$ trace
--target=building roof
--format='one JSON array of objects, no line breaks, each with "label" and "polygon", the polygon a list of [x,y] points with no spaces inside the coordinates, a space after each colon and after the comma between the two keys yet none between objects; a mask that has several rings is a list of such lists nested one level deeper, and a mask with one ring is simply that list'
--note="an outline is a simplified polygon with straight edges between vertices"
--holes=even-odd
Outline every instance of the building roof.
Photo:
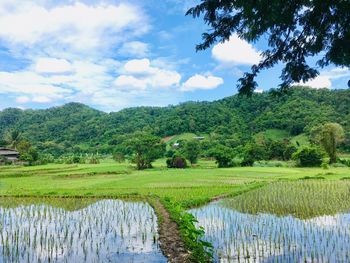
[{"label": "building roof", "polygon": [[0,155],[17,155],[20,153],[15,150],[6,148],[0,148]]}]

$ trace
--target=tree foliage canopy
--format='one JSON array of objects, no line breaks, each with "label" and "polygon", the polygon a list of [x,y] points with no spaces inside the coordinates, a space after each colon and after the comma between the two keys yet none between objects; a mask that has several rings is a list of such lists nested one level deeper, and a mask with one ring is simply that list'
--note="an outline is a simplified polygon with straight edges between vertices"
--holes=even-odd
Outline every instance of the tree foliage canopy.
[{"label": "tree foliage canopy", "polygon": [[155,136],[144,133],[139,132],[132,135],[125,143],[125,147],[131,152],[132,156],[132,160],[136,165],[138,170],[140,170],[152,167],[152,162],[159,158],[163,156],[165,151],[165,144],[161,143],[160,138]]},{"label": "tree foliage canopy", "polygon": [[344,0],[334,0],[330,1],[318,0],[284,1],[278,0],[203,0],[200,4],[188,10],[187,14],[196,17],[203,15],[204,20],[210,27],[209,31],[202,34],[203,42],[196,47],[197,50],[205,50],[218,41],[222,42],[228,40],[232,34],[237,34],[240,38],[250,42],[255,42],[265,35],[268,39],[268,48],[263,53],[263,58],[257,65],[253,65],[250,72],[246,73],[239,81],[238,87],[240,94],[251,94],[257,86],[255,78],[261,70],[270,68],[280,62],[285,64],[280,77],[282,81],[280,88],[285,91],[292,83],[296,83],[314,78],[319,74],[315,66],[310,66],[307,61],[308,57],[319,55],[319,59],[316,66],[324,67],[332,63],[338,66],[350,67],[350,1]]},{"label": "tree foliage canopy", "polygon": [[182,151],[184,157],[189,160],[191,164],[193,164],[197,163],[197,162],[200,152],[201,151],[199,142],[196,140],[190,140],[184,144]]},{"label": "tree foliage canopy", "polygon": [[330,159],[330,163],[335,163],[337,160],[337,148],[341,142],[345,139],[344,136],[344,130],[342,126],[340,124],[336,123],[324,123],[326,124],[316,127],[313,132],[315,140],[322,145],[322,146],[327,153]]}]

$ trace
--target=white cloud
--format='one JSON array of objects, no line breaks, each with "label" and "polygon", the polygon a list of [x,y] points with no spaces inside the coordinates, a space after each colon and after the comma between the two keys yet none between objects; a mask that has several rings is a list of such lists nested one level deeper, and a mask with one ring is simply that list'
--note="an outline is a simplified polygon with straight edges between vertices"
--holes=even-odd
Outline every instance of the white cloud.
[{"label": "white cloud", "polygon": [[149,52],[149,47],[146,43],[138,41],[130,41],[132,42],[127,42],[123,44],[118,53],[124,56],[141,57],[146,57]]},{"label": "white cloud", "polygon": [[60,94],[69,94],[70,90],[57,86],[53,83],[49,79],[30,71],[20,71],[18,72],[0,72],[0,93],[4,93],[37,94],[53,95]]},{"label": "white cloud", "polygon": [[143,88],[143,89],[147,87],[152,88],[164,88],[174,86],[178,86],[181,80],[181,76],[178,72],[174,70],[170,70],[154,66],[151,65],[151,61],[148,59],[135,59],[129,61],[125,63],[122,70],[122,74],[116,79],[115,83],[117,87]]},{"label": "white cloud", "polygon": [[182,86],[181,89],[183,91],[192,91],[196,90],[201,89],[207,90],[216,88],[224,82],[222,78],[213,76],[205,76],[197,74],[188,79]]},{"label": "white cloud", "polygon": [[152,70],[149,59],[132,59],[134,60],[129,60],[124,66],[124,71],[125,69],[126,73],[135,74],[150,74]]},{"label": "white cloud", "polygon": [[30,98],[26,96],[20,96],[16,98],[16,102],[22,104],[26,103],[30,101]]},{"label": "white cloud", "polygon": [[146,81],[138,79],[133,76],[132,76],[120,75],[122,76],[118,76],[114,83],[116,87],[130,87],[142,89],[146,88],[147,84]]},{"label": "white cloud", "polygon": [[253,91],[256,93],[262,93],[265,91],[262,89],[258,89],[260,88],[256,89]]},{"label": "white cloud", "polygon": [[341,78],[346,77],[350,77],[350,70],[345,68],[333,68],[333,69],[320,72],[320,75],[315,78],[304,83],[302,82],[295,85],[299,85],[306,86],[317,89],[324,88],[328,89],[332,88],[332,80],[340,79]]},{"label": "white cloud", "polygon": [[47,103],[52,101],[52,98],[51,98],[44,96],[37,96],[33,97],[32,101],[34,102],[41,103]]},{"label": "white cloud", "polygon": [[329,77],[330,76],[322,76],[320,75],[315,78],[304,83],[298,83],[301,85],[306,86],[317,89],[324,88],[330,89],[332,85],[331,81]]},{"label": "white cloud", "polygon": [[222,63],[226,64],[245,65],[250,65],[258,63],[260,61],[261,57],[259,53],[252,45],[245,41],[239,38],[237,35],[232,35],[228,41],[221,43],[215,45],[212,50],[212,56],[217,60]]},{"label": "white cloud", "polygon": [[[128,36],[133,36],[145,33],[149,28],[144,16],[135,6],[127,4],[109,5],[103,4],[93,5],[89,5],[79,2],[47,8],[34,2],[24,1],[17,5],[14,5],[8,8],[8,4],[0,4],[0,38],[6,41],[21,44],[31,45],[45,41],[45,42],[65,44],[78,49],[88,49],[103,45],[113,38],[114,43]],[[127,31],[127,34],[121,33]]]},{"label": "white cloud", "polygon": [[72,67],[71,63],[64,59],[48,58],[39,58],[36,63],[35,67],[35,71],[41,73],[64,73],[72,71]]}]

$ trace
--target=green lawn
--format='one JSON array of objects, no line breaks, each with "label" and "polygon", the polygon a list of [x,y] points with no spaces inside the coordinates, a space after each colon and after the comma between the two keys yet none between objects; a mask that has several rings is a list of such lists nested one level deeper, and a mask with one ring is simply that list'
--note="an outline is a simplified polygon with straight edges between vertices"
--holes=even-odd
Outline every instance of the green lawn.
[{"label": "green lawn", "polygon": [[87,164],[54,164],[31,167],[18,167],[14,166],[0,167],[0,195],[4,196],[15,195],[44,196],[99,196],[144,195],[156,195],[160,197],[169,197],[187,206],[204,203],[217,196],[236,194],[250,189],[260,185],[279,180],[295,180],[303,178],[321,177],[327,180],[337,180],[349,176],[350,172],[349,168],[332,168],[328,170],[323,170],[319,168],[286,168],[264,167],[227,168],[217,169],[213,161],[201,161],[197,166],[183,170],[175,169],[167,169],[164,164],[164,160],[158,160],[155,164],[153,169],[142,171],[137,171],[128,163],[119,164],[110,160],[106,160],[97,165]]}]

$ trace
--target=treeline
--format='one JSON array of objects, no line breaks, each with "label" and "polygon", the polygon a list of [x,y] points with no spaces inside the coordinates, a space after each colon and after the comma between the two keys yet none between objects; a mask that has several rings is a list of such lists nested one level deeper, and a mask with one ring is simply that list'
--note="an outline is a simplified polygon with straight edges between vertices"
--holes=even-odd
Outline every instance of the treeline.
[{"label": "treeline", "polygon": [[350,90],[318,90],[298,87],[293,89],[287,94],[275,96],[273,92],[265,92],[261,94],[255,94],[251,97],[233,96],[213,102],[187,102],[176,106],[160,107],[141,107],[124,109],[118,112],[106,113],[96,110],[82,104],[70,103],[60,107],[56,107],[45,110],[34,110],[6,109],[0,112],[0,145],[6,145],[5,137],[9,132],[16,130],[20,132],[22,137],[41,153],[50,154],[56,157],[69,153],[89,153],[112,154],[121,142],[121,137],[138,132],[142,132],[162,138],[168,136],[189,132],[200,134],[209,134],[212,140],[225,147],[234,148],[249,144],[254,136],[260,132],[269,129],[280,129],[285,131],[291,136],[302,134],[310,135],[315,126],[329,122],[340,124],[344,130],[344,140],[340,146],[342,151],[350,151]]},{"label": "treeline", "polygon": [[152,168],[152,162],[160,158],[167,157],[166,163],[168,168],[186,168],[189,162],[192,165],[196,164],[199,158],[211,158],[215,160],[219,168],[243,166],[253,166],[256,162],[276,160],[284,163],[291,161],[289,166],[312,167],[322,167],[326,169],[331,165],[344,166],[350,167],[350,160],[344,159],[340,159],[338,155],[338,149],[345,139],[345,135],[343,127],[337,123],[327,123],[323,124],[318,124],[312,128],[310,138],[307,144],[301,145],[297,142],[293,143],[288,139],[270,139],[265,136],[255,136],[243,145],[229,146],[217,140],[210,138],[195,137],[191,139],[179,140],[175,143],[168,145],[159,137],[145,133],[139,132],[132,134],[118,136],[118,142],[115,147],[114,158],[117,161],[122,162],[126,159],[136,164],[136,168],[140,170],[148,168]]}]

